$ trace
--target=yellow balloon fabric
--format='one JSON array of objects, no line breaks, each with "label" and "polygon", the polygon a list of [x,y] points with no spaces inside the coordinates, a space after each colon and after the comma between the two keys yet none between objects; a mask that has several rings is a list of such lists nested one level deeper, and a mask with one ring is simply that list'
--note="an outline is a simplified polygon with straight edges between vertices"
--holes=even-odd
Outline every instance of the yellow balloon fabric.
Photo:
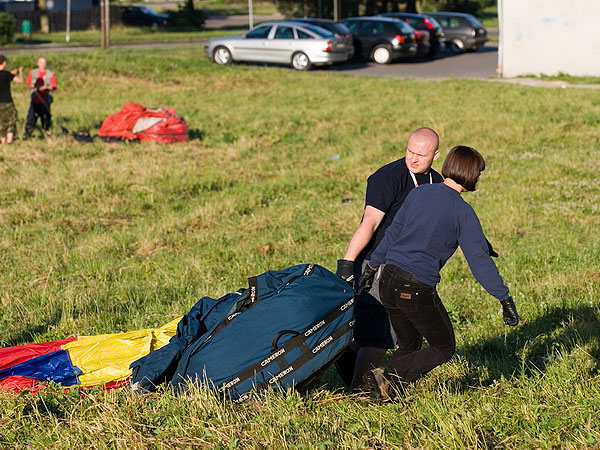
[{"label": "yellow balloon fabric", "polygon": [[79,376],[79,386],[92,386],[111,382],[124,380],[131,376],[132,371],[128,368],[132,362],[167,344],[172,336],[174,336],[181,316],[159,328],[153,329],[145,329],[122,333],[98,335],[94,336],[81,336],[76,341],[70,342],[62,346],[63,350],[68,350],[72,364],[82,370],[83,374]]}]

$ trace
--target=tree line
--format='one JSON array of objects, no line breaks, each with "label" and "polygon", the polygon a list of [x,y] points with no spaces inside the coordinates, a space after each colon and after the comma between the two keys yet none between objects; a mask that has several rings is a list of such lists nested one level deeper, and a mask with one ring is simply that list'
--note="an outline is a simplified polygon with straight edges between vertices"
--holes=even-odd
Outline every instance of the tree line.
[{"label": "tree line", "polygon": [[[367,16],[387,12],[421,12],[442,10],[449,11],[467,12],[476,15],[480,14],[486,6],[496,5],[496,0],[338,0],[340,17]],[[335,0],[275,0],[278,10],[287,17],[312,17],[333,18]]]}]

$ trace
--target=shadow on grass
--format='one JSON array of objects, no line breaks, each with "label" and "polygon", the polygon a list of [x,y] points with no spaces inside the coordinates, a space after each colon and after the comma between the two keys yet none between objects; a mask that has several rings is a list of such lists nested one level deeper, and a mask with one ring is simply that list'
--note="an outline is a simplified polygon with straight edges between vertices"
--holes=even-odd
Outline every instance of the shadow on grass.
[{"label": "shadow on grass", "polygon": [[47,44],[52,43],[52,41],[44,39],[44,40],[39,39],[35,39],[17,38],[14,42],[21,45],[34,45]]},{"label": "shadow on grass", "polygon": [[192,140],[201,140],[204,138],[205,134],[206,133],[201,130],[197,129],[189,129],[189,139]]},{"label": "shadow on grass", "polygon": [[[597,308],[590,306],[582,306],[575,308],[556,307],[548,310],[543,316],[512,329],[505,335],[499,335],[476,344],[457,349],[457,354],[468,361],[472,370],[455,382],[457,391],[467,391],[475,387],[490,386],[498,379],[523,376],[530,377],[545,371],[548,365],[560,354],[568,354],[576,348],[585,346],[595,361],[594,371],[598,372],[600,368],[600,319],[597,315]],[[348,388],[341,379],[334,366],[330,366],[315,380],[307,386],[303,392],[323,388],[333,391],[348,392]],[[481,368],[487,368],[486,379],[481,379]],[[389,352],[386,361],[390,358]]]},{"label": "shadow on grass", "polygon": [[[548,364],[561,353],[566,354],[581,346],[589,347],[590,354],[595,360],[595,371],[599,371],[600,347],[600,320],[597,316],[597,309],[591,306],[581,306],[573,309],[558,307],[550,309],[542,316],[513,329],[507,334],[488,339],[480,343],[458,349],[457,353],[468,361],[474,369],[461,380],[462,387],[466,389],[473,385],[488,386],[503,375],[506,379],[512,376],[530,376],[545,371]],[[483,380],[479,379],[478,367],[488,367],[488,377]]]}]

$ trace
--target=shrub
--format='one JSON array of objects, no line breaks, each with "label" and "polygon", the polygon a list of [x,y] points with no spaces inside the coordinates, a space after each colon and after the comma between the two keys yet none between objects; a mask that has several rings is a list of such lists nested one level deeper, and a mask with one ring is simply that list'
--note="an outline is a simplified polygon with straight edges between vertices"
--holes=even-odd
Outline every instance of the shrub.
[{"label": "shrub", "polygon": [[13,42],[16,28],[16,19],[12,15],[5,13],[0,13],[0,45],[5,45],[9,43]]},{"label": "shrub", "polygon": [[202,28],[203,25],[208,15],[202,10],[196,9],[186,3],[187,4],[179,4],[178,10],[168,12],[168,22],[167,20],[168,27],[174,28],[180,31],[193,30]]},{"label": "shrub", "polygon": [[469,13],[477,16],[481,14],[483,7],[488,5],[489,1],[485,0],[426,0],[421,3],[421,10],[425,12],[430,11],[442,11],[440,10]]}]

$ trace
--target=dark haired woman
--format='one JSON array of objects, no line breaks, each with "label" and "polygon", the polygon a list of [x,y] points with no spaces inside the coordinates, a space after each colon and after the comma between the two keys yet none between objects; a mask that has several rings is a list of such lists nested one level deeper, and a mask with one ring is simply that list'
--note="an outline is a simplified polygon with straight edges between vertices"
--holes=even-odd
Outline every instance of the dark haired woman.
[{"label": "dark haired woman", "polygon": [[[12,99],[10,82],[14,81],[20,83],[22,82],[22,66],[17,70],[10,71],[4,70],[7,64],[7,60],[4,55],[0,55],[0,144],[11,143],[16,132],[17,112]],[[16,77],[17,72],[20,74]]]},{"label": "dark haired woman", "polygon": [[[443,165],[442,174],[445,178],[444,183],[419,186],[410,193],[371,258],[368,269],[361,278],[358,287],[370,286],[377,268],[384,263],[379,283],[382,302],[387,311],[393,328],[398,338],[398,347],[389,363],[385,367],[372,369],[365,375],[364,384],[376,397],[389,398],[390,382],[397,385],[413,382],[435,367],[448,361],[455,352],[454,331],[446,310],[437,293],[436,286],[440,279],[439,271],[460,245],[472,272],[479,283],[502,303],[504,320],[507,325],[516,326],[519,320],[515,305],[490,255],[491,250],[473,208],[460,197],[462,192],[475,190],[480,174],[485,168],[485,160],[476,150],[465,146],[457,146],[450,151]],[[428,341],[429,346],[422,349],[423,337]]]}]

